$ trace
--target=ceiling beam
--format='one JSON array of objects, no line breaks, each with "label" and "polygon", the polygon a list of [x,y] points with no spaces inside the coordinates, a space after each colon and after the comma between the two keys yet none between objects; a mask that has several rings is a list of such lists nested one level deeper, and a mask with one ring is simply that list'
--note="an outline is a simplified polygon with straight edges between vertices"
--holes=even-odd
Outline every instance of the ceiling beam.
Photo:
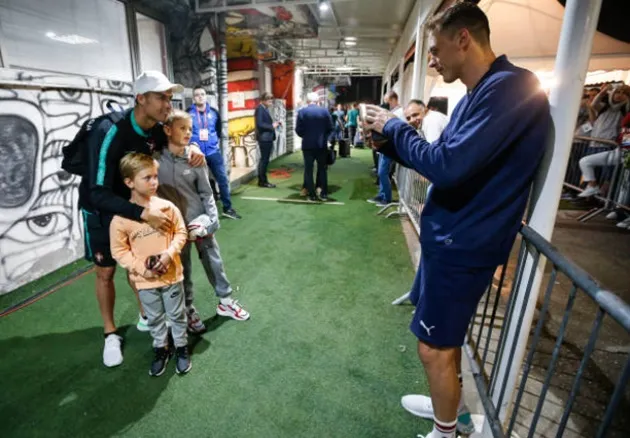
[{"label": "ceiling beam", "polygon": [[[247,0],[238,4],[230,4],[229,1],[223,0],[221,6],[204,7],[200,6],[201,0],[195,0],[195,13],[216,13],[249,9],[256,9],[283,6],[281,7],[317,4],[319,0],[281,0],[270,2],[264,2],[256,0]],[[326,0],[330,3],[349,1],[355,1],[353,0]]]},{"label": "ceiling beam", "polygon": [[[321,57],[362,56],[375,57],[386,56],[388,52],[387,50],[354,49],[342,49],[342,54],[337,53],[337,49],[307,49],[293,48],[293,56],[297,58]],[[388,59],[384,60],[388,62]]]}]

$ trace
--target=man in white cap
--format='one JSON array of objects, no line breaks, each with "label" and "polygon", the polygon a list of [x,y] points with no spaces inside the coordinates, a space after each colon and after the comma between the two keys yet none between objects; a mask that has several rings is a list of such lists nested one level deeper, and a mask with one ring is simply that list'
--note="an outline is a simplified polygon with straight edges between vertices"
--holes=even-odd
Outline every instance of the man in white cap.
[{"label": "man in white cap", "polygon": [[[114,311],[115,291],[113,279],[116,265],[110,251],[109,225],[114,215],[145,222],[157,230],[166,230],[170,228],[169,218],[159,209],[144,208],[129,202],[130,193],[120,174],[119,163],[123,156],[131,151],[151,154],[167,145],[161,123],[165,121],[172,109],[171,101],[174,93],[182,93],[183,85],[171,83],[162,73],[155,71],[145,71],[134,81],[135,106],[123,113],[119,122],[113,123],[106,118],[100,120],[98,124],[90,129],[86,151],[86,173],[82,179],[79,191],[79,205],[82,210],[84,220],[85,258],[96,264],[96,294],[104,324],[105,343],[102,362],[108,367],[120,365],[123,360],[121,348],[122,337],[117,334],[113,315]],[[205,166],[205,156],[196,148],[192,148],[190,162],[194,167]],[[138,326],[139,330],[148,330],[141,310]]]}]

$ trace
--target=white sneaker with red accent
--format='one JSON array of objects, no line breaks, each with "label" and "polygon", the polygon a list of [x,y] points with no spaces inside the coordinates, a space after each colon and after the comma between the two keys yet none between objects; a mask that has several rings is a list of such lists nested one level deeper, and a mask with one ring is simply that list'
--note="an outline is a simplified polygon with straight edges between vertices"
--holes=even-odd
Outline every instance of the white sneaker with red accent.
[{"label": "white sneaker with red accent", "polygon": [[250,314],[238,303],[238,300],[228,299],[222,299],[222,301],[217,307],[217,314],[223,316],[227,316],[239,321],[244,321],[250,318]]}]

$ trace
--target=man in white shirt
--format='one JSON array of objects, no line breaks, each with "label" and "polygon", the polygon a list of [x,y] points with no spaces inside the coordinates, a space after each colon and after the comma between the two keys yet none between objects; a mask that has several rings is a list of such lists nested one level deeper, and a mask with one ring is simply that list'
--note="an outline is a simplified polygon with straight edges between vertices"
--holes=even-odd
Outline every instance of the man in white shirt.
[{"label": "man in white shirt", "polygon": [[430,99],[428,105],[428,109],[422,121],[422,130],[427,141],[431,143],[438,139],[448,123],[449,120],[447,116],[442,113],[432,104],[433,99]]},{"label": "man in white shirt", "polygon": [[420,135],[424,138],[424,134],[422,131],[423,120],[427,112],[426,106],[423,101],[415,99],[411,99],[408,103],[404,111],[405,119],[418,133]]}]

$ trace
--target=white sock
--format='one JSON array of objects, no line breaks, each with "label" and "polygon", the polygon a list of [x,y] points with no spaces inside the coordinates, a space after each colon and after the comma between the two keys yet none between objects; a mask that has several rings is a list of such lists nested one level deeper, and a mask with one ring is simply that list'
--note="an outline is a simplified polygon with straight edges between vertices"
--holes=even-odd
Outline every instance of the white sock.
[{"label": "white sock", "polygon": [[228,305],[232,304],[233,300],[231,296],[232,295],[225,297],[221,297],[220,300],[221,304],[226,305]]},{"label": "white sock", "polygon": [[434,417],[434,426],[433,430],[431,434],[431,438],[456,438],[456,431],[457,419],[451,422],[444,422]]}]

